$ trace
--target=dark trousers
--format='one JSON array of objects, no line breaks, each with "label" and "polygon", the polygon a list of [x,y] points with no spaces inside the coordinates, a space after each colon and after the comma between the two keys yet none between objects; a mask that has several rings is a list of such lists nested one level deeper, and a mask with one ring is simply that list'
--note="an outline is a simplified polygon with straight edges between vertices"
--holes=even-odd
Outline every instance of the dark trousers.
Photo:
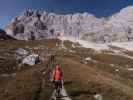
[{"label": "dark trousers", "polygon": [[58,87],[62,88],[62,84],[61,80],[57,81],[54,81],[55,89],[59,88]]}]

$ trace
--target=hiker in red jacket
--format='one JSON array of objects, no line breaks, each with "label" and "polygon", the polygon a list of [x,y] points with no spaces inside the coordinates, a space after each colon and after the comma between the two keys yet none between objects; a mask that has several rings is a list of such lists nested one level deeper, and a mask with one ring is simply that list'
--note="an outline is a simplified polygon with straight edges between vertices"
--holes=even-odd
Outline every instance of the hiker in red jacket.
[{"label": "hiker in red jacket", "polygon": [[62,71],[59,64],[57,64],[53,72],[53,81],[55,85],[55,89],[59,88],[58,87],[58,85],[61,89],[62,87],[62,78],[63,76]]}]

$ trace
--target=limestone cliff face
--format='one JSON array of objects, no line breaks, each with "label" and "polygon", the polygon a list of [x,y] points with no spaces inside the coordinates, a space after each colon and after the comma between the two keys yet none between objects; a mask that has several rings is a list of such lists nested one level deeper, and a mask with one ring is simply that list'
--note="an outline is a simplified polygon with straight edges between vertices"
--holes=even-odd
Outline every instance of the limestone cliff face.
[{"label": "limestone cliff face", "polygon": [[81,39],[93,42],[102,42],[123,41],[132,41],[133,39],[133,6],[129,6],[129,7],[123,9],[118,13],[109,17],[108,19],[106,18],[97,18],[91,14],[87,13],[77,13],[73,14],[61,15],[58,14],[39,11],[35,11],[29,10],[26,11],[21,15],[13,19],[5,28],[6,31],[9,35],[21,40],[38,40],[48,38],[55,38],[62,34],[63,36],[67,36],[74,37],[78,39]]}]

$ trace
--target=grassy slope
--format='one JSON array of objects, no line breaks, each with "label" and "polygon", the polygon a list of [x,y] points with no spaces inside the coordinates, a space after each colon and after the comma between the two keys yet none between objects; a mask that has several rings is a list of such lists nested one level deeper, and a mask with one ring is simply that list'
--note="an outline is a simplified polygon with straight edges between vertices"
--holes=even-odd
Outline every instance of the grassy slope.
[{"label": "grassy slope", "polygon": [[[59,42],[57,40],[53,40],[51,41],[47,40],[43,41],[28,41],[30,42],[22,41],[10,41],[6,40],[8,41],[0,41],[0,100],[45,100],[43,99],[47,100],[51,94],[52,90],[51,92],[52,88],[49,86],[45,86],[44,81],[42,84],[42,80],[45,78],[42,76],[41,69],[46,69],[46,62],[38,65],[32,66],[23,65],[21,69],[18,70],[18,66],[19,66],[14,57],[15,52],[14,51],[18,48],[24,48],[29,50],[29,49],[35,52],[38,52],[40,55],[45,56],[47,56],[46,55],[49,50],[47,52],[45,49],[46,53],[46,54],[42,54],[44,53],[44,50],[42,49],[50,48],[54,48],[55,46],[55,41]],[[3,73],[10,74],[15,73],[17,74],[13,77],[1,77],[1,73],[2,75]],[[42,90],[41,91],[41,86],[44,89]]]},{"label": "grassy slope", "polygon": [[[105,100],[132,100],[133,98],[132,91],[133,93],[133,86],[132,84],[133,80],[133,76],[132,71],[127,71],[126,68],[127,64],[128,66],[128,67],[132,68],[133,62],[133,60],[125,57],[113,55],[102,53],[96,53],[94,50],[88,49],[79,48],[73,49],[69,43],[69,47],[67,43],[67,47],[71,48],[71,49],[76,51],[76,53],[64,52],[60,55],[62,56],[60,60],[61,60],[63,66],[64,74],[66,81],[65,80],[65,85],[67,89],[69,94],[73,99],[74,100],[94,100],[94,97],[93,97],[95,93],[99,93],[102,94]],[[86,64],[84,64],[84,60],[86,57],[90,57],[97,62],[92,61],[88,61],[88,63]],[[116,71],[116,69],[119,69],[119,71]],[[112,63],[113,65],[113,66],[111,65]]]},{"label": "grassy slope", "polygon": [[65,85],[67,89],[70,96],[75,100],[93,100],[93,95],[96,93],[94,92],[102,94],[103,96],[106,100],[132,100],[133,94],[132,96],[133,89],[132,87],[122,83],[114,78],[114,76],[113,76],[108,73],[101,72],[95,69],[96,68],[89,67],[74,60],[69,58],[65,58],[63,62],[63,63],[65,67],[63,67],[64,71],[64,75],[66,80],[66,84]]},{"label": "grassy slope", "polygon": [[[96,93],[101,93],[103,96],[105,100],[133,100],[133,94],[132,96],[133,88],[133,84],[132,86],[133,78],[133,74],[125,69],[127,64],[130,68],[131,67],[133,66],[133,60],[131,59],[120,56],[117,56],[101,53],[100,54],[91,49],[80,48],[80,47],[76,48],[72,48],[72,43],[67,41],[65,42],[65,46],[70,49],[70,48],[75,51],[76,51],[76,53],[72,53],[66,50],[58,50],[58,49],[55,45],[60,43],[60,41],[56,40],[45,40],[41,41],[31,41],[27,42],[23,41],[0,41],[0,53],[1,51],[0,57],[4,57],[9,59],[1,60],[0,58],[0,68],[2,72],[1,73],[9,71],[10,73],[14,72],[17,73],[16,77],[12,78],[0,78],[0,100],[34,100],[39,96],[40,100],[47,100],[51,94],[52,90],[51,84],[45,87],[40,92],[40,88],[42,84],[42,81],[40,81],[44,78],[41,76],[40,69],[46,66],[43,64],[31,67],[24,66],[27,68],[20,70],[16,70],[18,69],[13,70],[11,66],[18,66],[14,59],[11,59],[13,54],[12,54],[15,49],[20,47],[28,49],[32,49],[33,51],[38,52],[39,52],[41,56],[43,52],[45,57],[45,55],[44,50],[39,50],[42,48],[48,48],[53,49],[53,48],[60,52],[57,53],[59,59],[62,64],[64,72],[65,82],[65,86],[67,90],[69,95],[71,96],[73,100],[94,100],[93,95]],[[90,61],[89,60],[87,64],[84,64],[84,58],[87,58],[85,57],[90,57],[97,62]],[[9,69],[3,70],[3,68],[8,68],[9,66]],[[114,70],[119,69],[118,73]],[[10,62],[5,64],[6,60]],[[114,64],[114,66],[113,67],[109,64]]]}]

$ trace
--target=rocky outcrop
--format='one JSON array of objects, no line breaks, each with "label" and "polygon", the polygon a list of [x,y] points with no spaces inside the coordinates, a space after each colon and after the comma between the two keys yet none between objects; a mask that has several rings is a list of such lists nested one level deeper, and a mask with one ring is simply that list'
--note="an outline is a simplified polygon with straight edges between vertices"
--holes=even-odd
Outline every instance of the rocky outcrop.
[{"label": "rocky outcrop", "polygon": [[14,38],[6,34],[6,32],[4,30],[0,29],[0,40],[3,40],[14,39]]},{"label": "rocky outcrop", "polygon": [[58,14],[39,11],[27,10],[20,16],[17,17],[12,20],[5,28],[6,31],[9,35],[21,40],[38,40],[48,38],[55,38],[61,35],[64,36],[74,37],[78,39],[81,39],[93,42],[100,42],[105,43],[103,42],[122,41],[132,41],[133,39],[133,6],[131,6],[121,10],[120,12],[108,18],[97,18],[91,14],[87,13],[78,13],[74,14],[60,15]]}]

